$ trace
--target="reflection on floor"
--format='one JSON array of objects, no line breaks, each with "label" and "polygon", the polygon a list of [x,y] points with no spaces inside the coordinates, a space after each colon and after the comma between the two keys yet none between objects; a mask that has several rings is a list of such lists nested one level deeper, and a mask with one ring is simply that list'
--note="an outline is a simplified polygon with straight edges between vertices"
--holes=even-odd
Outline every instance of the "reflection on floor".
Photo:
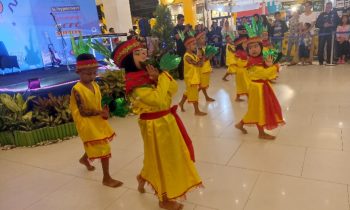
[{"label": "reflection on floor", "polygon": [[[197,158],[196,164],[207,188],[190,193],[185,203],[185,210],[210,210],[214,209],[227,210],[243,209],[248,210],[345,210],[349,210],[350,158],[350,82],[349,66],[326,67],[313,65],[305,67],[298,66],[283,69],[277,82],[274,87],[281,103],[287,124],[271,133],[277,135],[276,141],[264,141],[257,139],[257,130],[253,127],[248,129],[249,135],[243,135],[232,127],[244,114],[247,107],[247,102],[238,103],[234,101],[234,83],[232,77],[230,82],[223,82],[221,78],[225,69],[215,69],[209,93],[217,102],[206,104],[201,96],[201,108],[210,114],[205,117],[194,117],[192,105],[186,104],[187,112],[180,114],[193,140]],[[125,182],[124,186],[114,190],[101,185],[102,172],[98,161],[94,162],[97,168],[96,172],[88,172],[77,162],[82,153],[82,145],[78,138],[52,145],[34,148],[18,148],[7,151],[0,151],[0,209],[9,210],[16,209],[49,210],[76,210],[101,209],[151,210],[158,209],[158,202],[149,187],[147,194],[141,195],[136,191],[137,183],[135,177],[141,168],[143,156],[143,145],[139,132],[136,116],[124,118],[116,118],[109,120],[119,135],[112,145],[111,173],[114,177]],[[180,82],[180,90],[174,102],[180,100],[184,84]]]}]

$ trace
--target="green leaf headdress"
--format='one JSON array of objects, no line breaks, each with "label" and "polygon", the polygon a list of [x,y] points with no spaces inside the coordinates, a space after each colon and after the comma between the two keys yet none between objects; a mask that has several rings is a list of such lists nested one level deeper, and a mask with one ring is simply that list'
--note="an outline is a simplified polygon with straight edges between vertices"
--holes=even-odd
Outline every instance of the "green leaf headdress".
[{"label": "green leaf headdress", "polygon": [[249,38],[247,42],[247,44],[255,42],[262,42],[262,41],[258,34],[258,27],[254,18],[252,18],[252,24],[251,26],[246,23],[245,22],[244,26],[248,34]]}]

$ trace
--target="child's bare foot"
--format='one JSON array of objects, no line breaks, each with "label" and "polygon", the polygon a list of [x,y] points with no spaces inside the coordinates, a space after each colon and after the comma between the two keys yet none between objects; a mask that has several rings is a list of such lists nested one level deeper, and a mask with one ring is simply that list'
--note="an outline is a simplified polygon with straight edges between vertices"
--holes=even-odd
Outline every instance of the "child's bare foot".
[{"label": "child's bare foot", "polygon": [[216,100],[214,99],[209,97],[205,99],[207,100],[205,101],[210,102],[214,102]]},{"label": "child's bare foot", "polygon": [[199,111],[196,111],[195,114],[197,116],[203,116],[207,115],[207,113]]},{"label": "child's bare foot", "polygon": [[117,180],[115,180],[110,177],[108,178],[104,178],[103,181],[103,185],[115,188],[118,187],[122,186],[123,184],[123,183]]},{"label": "child's bare foot", "polygon": [[242,123],[239,123],[235,125],[236,128],[240,130],[242,130],[240,131],[244,134],[247,134],[248,133],[246,129],[244,128]]},{"label": "child's bare foot", "polygon": [[182,210],[184,206],[184,205],[179,203],[175,201],[161,201],[163,202],[159,202],[159,207],[163,209],[170,210]]},{"label": "child's bare foot", "polygon": [[79,164],[80,163],[86,166],[87,170],[90,171],[94,171],[95,169],[95,167],[90,164],[90,162],[85,158],[83,157],[79,160]]},{"label": "child's bare foot", "polygon": [[138,191],[141,193],[145,193],[146,192],[144,187],[145,183],[145,180],[139,175],[135,178],[137,178],[138,184]]},{"label": "child's bare foot", "polygon": [[262,133],[264,134],[259,134],[259,138],[262,139],[269,140],[273,140],[277,137],[268,134],[266,133]]}]

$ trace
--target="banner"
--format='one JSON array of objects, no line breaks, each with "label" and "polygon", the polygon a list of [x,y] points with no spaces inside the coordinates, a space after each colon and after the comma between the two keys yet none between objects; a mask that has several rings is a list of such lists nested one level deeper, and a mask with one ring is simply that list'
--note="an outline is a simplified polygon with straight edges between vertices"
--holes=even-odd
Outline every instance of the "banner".
[{"label": "banner", "polygon": [[[0,0],[0,41],[3,42],[9,55],[17,56],[18,62],[22,71],[39,68],[45,65],[49,65],[53,62],[57,64],[66,64],[66,56],[69,63],[74,63],[75,59],[71,51],[70,34],[77,36],[81,33],[85,35],[100,34],[99,22],[96,7],[95,0],[4,0]],[[57,31],[61,27],[62,34]],[[5,73],[12,71],[9,68]],[[57,23],[55,23],[54,18],[56,19]]]}]

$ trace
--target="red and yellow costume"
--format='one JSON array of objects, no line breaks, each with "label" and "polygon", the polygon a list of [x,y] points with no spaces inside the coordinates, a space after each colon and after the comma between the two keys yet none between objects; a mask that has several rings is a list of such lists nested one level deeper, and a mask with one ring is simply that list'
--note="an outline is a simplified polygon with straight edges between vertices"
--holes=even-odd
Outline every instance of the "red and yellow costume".
[{"label": "red and yellow costume", "polygon": [[227,74],[235,74],[236,72],[236,63],[235,48],[233,44],[229,43],[227,43],[226,48],[226,60],[227,70]]},{"label": "red and yellow costume", "polygon": [[186,52],[183,59],[184,61],[184,78],[186,86],[186,90],[184,95],[186,95],[189,103],[198,102],[199,94],[199,93],[198,89],[201,81],[200,80],[200,68],[191,63],[190,64],[187,60],[188,58],[194,62],[198,62],[199,60],[198,56],[192,53]]},{"label": "red and yellow costume", "polygon": [[[146,71],[142,70],[128,69],[128,66],[123,66],[126,70],[126,88],[132,104],[133,111],[140,115],[139,124],[144,144],[144,157],[143,166],[140,176],[153,187],[157,196],[162,201],[164,195],[169,199],[175,199],[184,196],[190,189],[203,185],[194,164],[194,154],[191,141],[180,119],[176,113],[176,107],[171,107],[172,101],[172,97],[176,94],[178,87],[177,82],[166,72],[161,72],[155,85],[148,79]],[[132,54],[133,49],[128,41],[120,47],[129,50],[120,50],[119,53]],[[115,57],[122,57],[116,52]],[[120,67],[120,62],[115,63]]]},{"label": "red and yellow costume", "polygon": [[[70,108],[79,136],[83,142],[85,151],[89,159],[106,158],[111,156],[111,150],[109,145],[109,141],[112,140],[115,135],[115,133],[109,124],[107,120],[103,119],[100,115],[95,116],[85,117],[81,116],[76,99],[73,93],[74,90],[79,94],[80,98],[86,109],[99,111],[102,110],[101,99],[101,93],[98,85],[96,82],[92,82],[94,93],[80,82],[78,82],[72,89],[72,93],[70,97]],[[87,68],[91,67],[96,64],[85,62],[84,61],[77,64],[77,70],[83,70],[83,68]]]},{"label": "red and yellow costume", "polygon": [[250,78],[249,93],[248,110],[242,120],[243,124],[254,124],[261,127],[265,128],[269,130],[276,128],[280,124],[284,124],[281,108],[279,103],[276,97],[269,81],[275,77],[278,66],[274,65],[270,67],[266,67],[262,56],[256,57],[257,58],[251,57],[249,58],[247,67],[249,80]]},{"label": "red and yellow costume", "polygon": [[[203,66],[201,67],[199,67],[200,79],[200,88],[201,88],[205,89],[209,87],[210,81],[210,77],[212,70],[211,64],[209,59],[206,58],[204,61]],[[201,37],[206,35],[205,32],[201,32],[196,35],[196,39],[200,39]],[[205,56],[205,51],[206,47],[205,46],[199,49],[200,50],[203,57]]]}]

